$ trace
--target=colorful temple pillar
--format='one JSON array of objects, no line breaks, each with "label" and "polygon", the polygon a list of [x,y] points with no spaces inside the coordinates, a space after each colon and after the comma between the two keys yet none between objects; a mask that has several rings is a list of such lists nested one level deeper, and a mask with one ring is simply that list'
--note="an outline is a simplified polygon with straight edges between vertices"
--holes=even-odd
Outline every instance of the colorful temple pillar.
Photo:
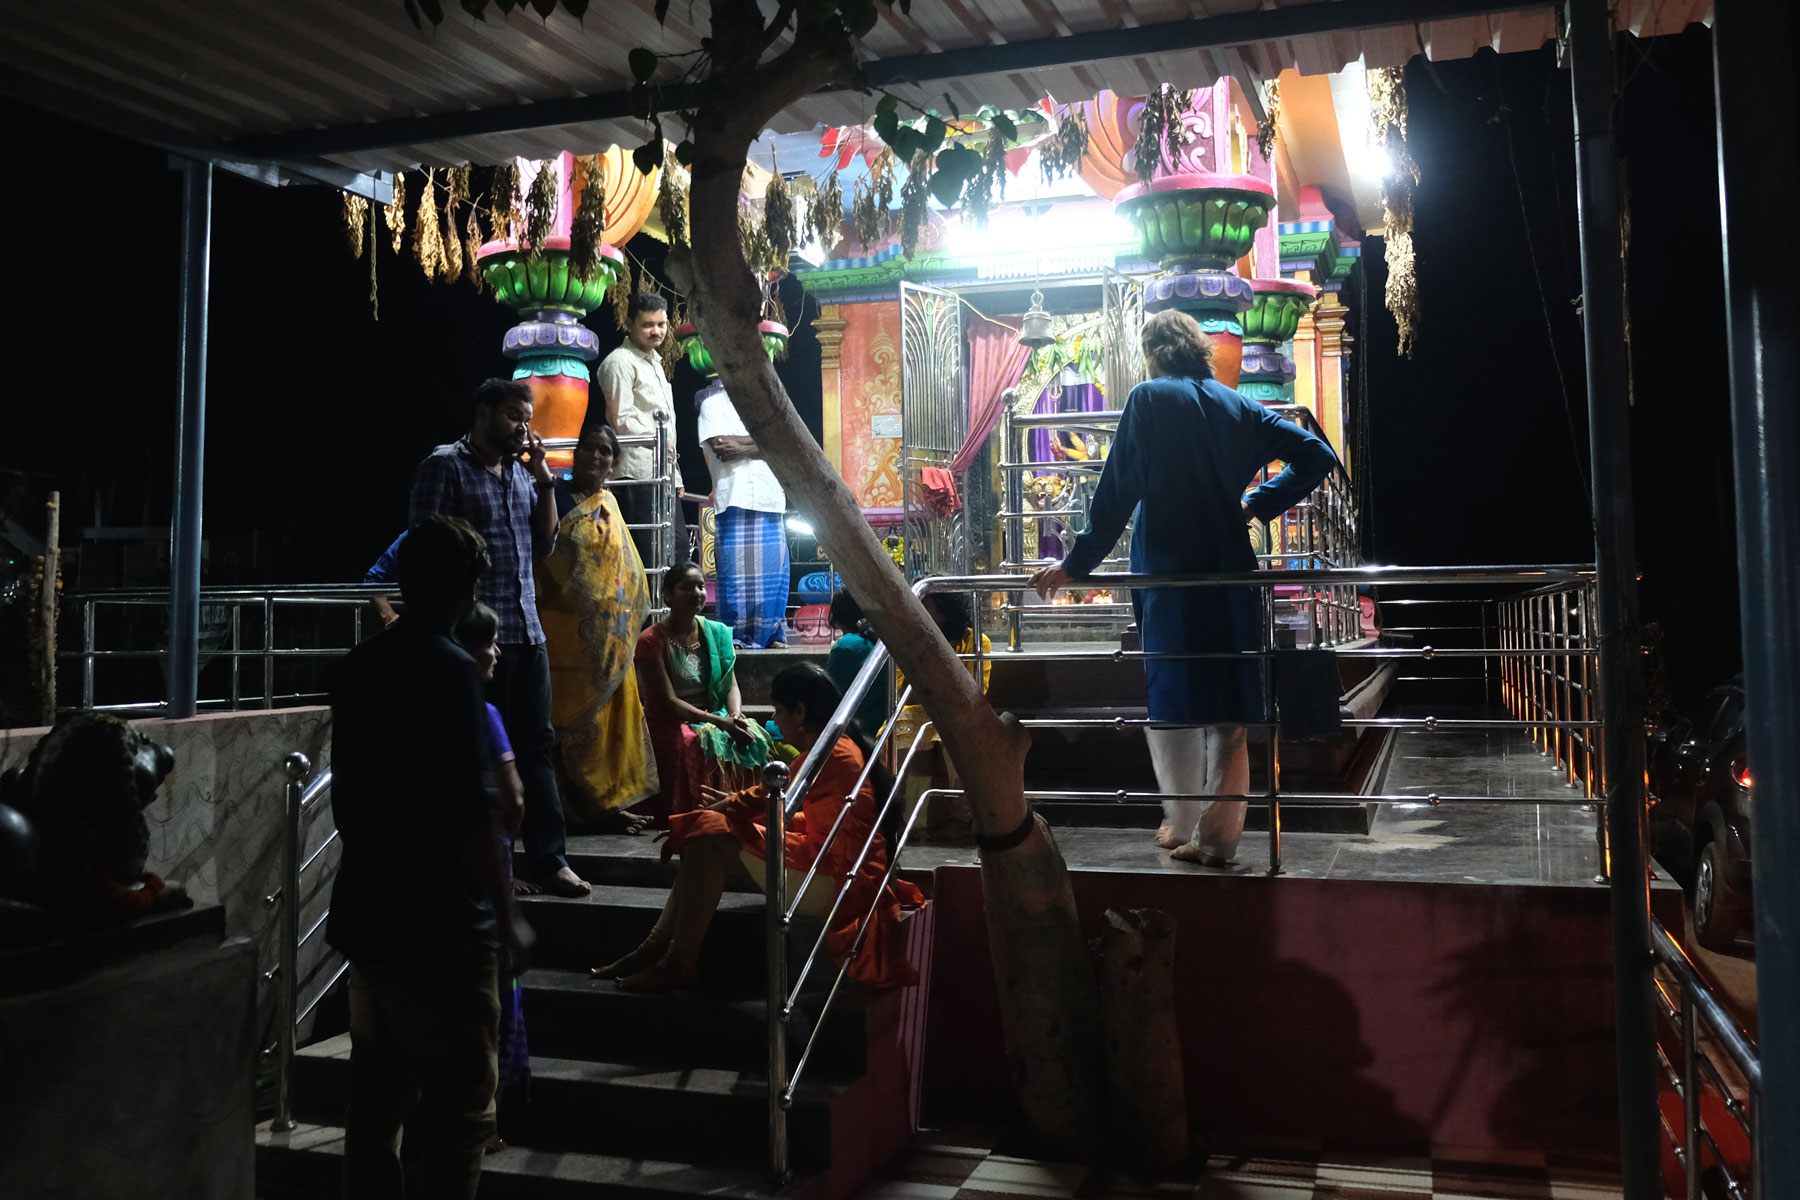
[{"label": "colorful temple pillar", "polygon": [[1341,235],[1316,186],[1300,188],[1298,220],[1279,225],[1281,272],[1291,280],[1316,288],[1319,298],[1312,311],[1300,318],[1293,333],[1293,400],[1312,409],[1330,443],[1349,467],[1348,447],[1344,439],[1347,359],[1345,355],[1347,308],[1341,303],[1340,290],[1359,264],[1360,246],[1355,240]]},{"label": "colorful temple pillar", "polygon": [[1230,78],[1193,93],[1193,102],[1181,118],[1187,139],[1169,170],[1160,170],[1150,181],[1125,187],[1115,195],[1115,209],[1138,229],[1143,251],[1160,262],[1166,274],[1150,281],[1144,291],[1144,310],[1152,313],[1172,308],[1190,313],[1214,341],[1214,375],[1228,386],[1238,386],[1244,351],[1243,315],[1256,302],[1252,282],[1241,274],[1240,260],[1253,263],[1257,237],[1267,224],[1276,204],[1269,168],[1234,112]]},{"label": "colorful temple pillar", "polygon": [[1244,329],[1242,369],[1238,389],[1243,395],[1266,404],[1289,404],[1294,399],[1295,362],[1281,348],[1295,338],[1301,321],[1311,310],[1317,291],[1311,284],[1296,280],[1256,278],[1252,280],[1253,303],[1242,319]]},{"label": "colorful temple pillar", "polygon": [[[515,311],[522,320],[504,335],[501,353],[516,364],[512,378],[526,381],[534,396],[532,429],[545,438],[576,438],[587,413],[592,364],[601,356],[598,336],[580,321],[601,304],[625,270],[625,257],[612,242],[626,240],[642,226],[655,194],[655,176],[644,177],[616,147],[599,158],[606,190],[600,266],[591,279],[580,280],[571,269],[569,235],[581,190],[569,152],[537,164],[520,160],[522,183],[527,189],[538,170],[557,171],[560,197],[554,231],[534,254],[521,249],[516,239],[497,239],[481,247],[476,261],[500,303]],[[572,451],[554,451],[547,457],[554,471],[571,465]]]}]

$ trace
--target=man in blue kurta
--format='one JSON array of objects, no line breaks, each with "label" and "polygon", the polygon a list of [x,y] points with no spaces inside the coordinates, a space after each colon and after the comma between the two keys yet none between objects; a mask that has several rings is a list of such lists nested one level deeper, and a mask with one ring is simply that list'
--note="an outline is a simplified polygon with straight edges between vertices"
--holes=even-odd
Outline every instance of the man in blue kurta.
[{"label": "man in blue kurta", "polygon": [[[1031,583],[1046,599],[1062,586],[1087,577],[1114,547],[1128,519],[1134,519],[1129,553],[1133,573],[1162,574],[1248,573],[1258,566],[1245,526],[1250,519],[1271,520],[1305,498],[1337,464],[1328,443],[1211,378],[1210,343],[1191,316],[1163,311],[1145,322],[1143,344],[1150,379],[1131,391],[1090,510],[1090,524],[1061,563],[1038,570]],[[1145,660],[1150,726],[1146,733],[1160,788],[1167,795],[1246,796],[1249,784],[1245,723],[1268,720],[1258,659],[1151,659]],[[1212,587],[1135,590],[1133,601],[1146,653],[1217,653],[1261,649],[1262,607],[1258,588]],[[1157,842],[1181,860],[1224,866],[1235,856],[1248,804],[1243,800],[1166,800]],[[1282,472],[1246,496],[1245,487],[1273,460],[1287,464]]]}]

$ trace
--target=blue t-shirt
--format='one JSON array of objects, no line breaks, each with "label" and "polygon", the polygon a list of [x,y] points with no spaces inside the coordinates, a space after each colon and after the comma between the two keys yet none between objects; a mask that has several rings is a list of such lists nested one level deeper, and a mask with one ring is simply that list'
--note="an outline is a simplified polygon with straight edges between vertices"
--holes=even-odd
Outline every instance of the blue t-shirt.
[{"label": "blue t-shirt", "polygon": [[493,755],[496,762],[514,761],[515,755],[503,723],[502,717],[496,706],[488,702],[486,708]]},{"label": "blue t-shirt", "polygon": [[365,574],[364,583],[393,584],[397,585],[399,581],[398,574],[397,553],[400,546],[407,536],[407,532],[403,531],[389,546]]}]

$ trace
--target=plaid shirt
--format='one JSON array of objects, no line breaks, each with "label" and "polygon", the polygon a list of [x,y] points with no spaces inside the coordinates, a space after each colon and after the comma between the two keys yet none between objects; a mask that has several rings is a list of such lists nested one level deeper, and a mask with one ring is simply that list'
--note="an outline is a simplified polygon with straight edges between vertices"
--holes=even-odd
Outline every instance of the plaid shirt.
[{"label": "plaid shirt", "polygon": [[534,557],[546,556],[554,546],[554,536],[539,544],[532,515],[539,498],[528,470],[515,459],[504,460],[500,476],[484,466],[465,436],[456,443],[438,446],[418,467],[412,484],[408,528],[438,513],[464,520],[486,539],[493,564],[478,583],[477,596],[499,616],[499,644],[542,644],[545,640],[536,608],[533,568]]}]

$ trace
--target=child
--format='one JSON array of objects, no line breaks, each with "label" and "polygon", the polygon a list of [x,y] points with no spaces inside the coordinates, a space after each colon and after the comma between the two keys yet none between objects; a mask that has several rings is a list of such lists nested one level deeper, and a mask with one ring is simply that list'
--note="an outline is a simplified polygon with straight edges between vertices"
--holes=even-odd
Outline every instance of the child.
[{"label": "child", "polygon": [[[502,979],[498,1052],[499,1080],[496,1094],[497,1128],[510,1133],[522,1123],[528,1108],[530,1076],[529,1054],[523,1020],[521,987],[515,977]],[[510,876],[513,853],[513,838],[521,826],[524,809],[523,790],[512,749],[500,713],[493,704],[486,705],[493,749],[494,779],[501,801],[502,817],[507,831],[505,862]],[[474,658],[484,681],[492,681],[499,659],[497,616],[489,606],[478,602],[456,627],[456,639]],[[524,880],[511,880],[516,894],[531,894],[539,889]],[[505,1148],[506,1142],[497,1136],[486,1149],[491,1154]]]},{"label": "child", "polygon": [[[846,692],[878,640],[869,627],[860,606],[847,590],[840,588],[834,593],[829,606],[829,624],[843,635],[830,647],[823,669],[842,693]],[[884,667],[880,677],[872,683],[857,709],[857,721],[865,735],[875,738],[886,725],[892,701],[890,686],[892,667]]]}]

